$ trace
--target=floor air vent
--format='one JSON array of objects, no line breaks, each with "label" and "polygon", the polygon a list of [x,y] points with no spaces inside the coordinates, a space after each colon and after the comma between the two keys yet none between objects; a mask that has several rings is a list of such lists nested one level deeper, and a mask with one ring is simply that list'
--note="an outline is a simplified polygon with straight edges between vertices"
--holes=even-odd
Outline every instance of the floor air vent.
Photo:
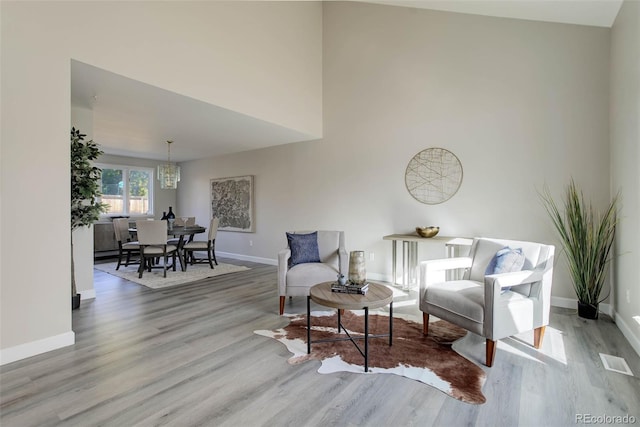
[{"label": "floor air vent", "polygon": [[633,376],[633,374],[629,367],[624,358],[614,356],[606,354],[599,353],[604,366],[606,370],[612,371],[620,373],[631,376]]}]

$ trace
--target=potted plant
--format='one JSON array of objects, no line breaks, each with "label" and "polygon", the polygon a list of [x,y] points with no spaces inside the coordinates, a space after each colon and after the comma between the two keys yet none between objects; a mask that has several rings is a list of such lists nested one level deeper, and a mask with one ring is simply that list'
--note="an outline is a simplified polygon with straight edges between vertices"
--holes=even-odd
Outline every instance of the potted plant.
[{"label": "potted plant", "polygon": [[607,297],[600,299],[600,295],[607,276],[608,265],[611,260],[610,252],[614,240],[617,221],[617,214],[618,194],[613,198],[603,213],[596,213],[591,204],[585,203],[584,197],[572,179],[567,187],[562,212],[551,196],[549,189],[545,187],[542,197],[543,202],[547,211],[560,238],[562,246],[566,254],[569,271],[578,300],[578,315],[583,318],[598,319],[598,304]]},{"label": "potted plant", "polygon": [[108,205],[100,203],[98,199],[101,195],[100,186],[101,170],[91,163],[103,153],[93,140],[84,141],[85,134],[81,134],[79,130],[72,128],[71,133],[71,247],[71,285],[72,309],[78,308],[80,304],[80,295],[77,293],[73,252],[73,231],[80,227],[89,226],[99,219],[99,215],[107,209]]}]

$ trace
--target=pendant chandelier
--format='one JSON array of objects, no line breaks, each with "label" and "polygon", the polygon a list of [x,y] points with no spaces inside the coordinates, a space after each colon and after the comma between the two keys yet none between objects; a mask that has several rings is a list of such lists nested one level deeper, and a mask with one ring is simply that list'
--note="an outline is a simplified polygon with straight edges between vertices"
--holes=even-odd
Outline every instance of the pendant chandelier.
[{"label": "pendant chandelier", "polygon": [[160,184],[161,189],[176,189],[178,181],[180,181],[180,167],[177,165],[171,163],[170,150],[171,145],[174,141],[169,140],[167,141],[168,147],[168,159],[166,164],[162,165],[158,165],[157,170],[158,177]]}]

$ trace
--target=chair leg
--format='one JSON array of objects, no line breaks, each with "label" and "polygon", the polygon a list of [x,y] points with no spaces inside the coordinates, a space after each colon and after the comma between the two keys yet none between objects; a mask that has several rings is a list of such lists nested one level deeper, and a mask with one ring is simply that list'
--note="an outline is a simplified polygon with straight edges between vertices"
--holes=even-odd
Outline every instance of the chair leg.
[{"label": "chair leg", "polygon": [[497,344],[497,342],[489,339],[486,339],[486,363],[485,363],[487,367],[492,367],[496,352]]},{"label": "chair leg", "polygon": [[145,268],[146,259],[143,257],[141,257],[141,260],[138,271],[139,275],[139,278],[142,278],[143,274],[143,272]]},{"label": "chair leg", "polygon": [[534,348],[539,349],[542,343],[545,331],[546,326],[542,326],[540,327],[535,329],[534,332]]},{"label": "chair leg", "polygon": [[163,270],[163,277],[167,278],[166,277],[167,267],[168,258],[168,255],[166,254],[164,254]]},{"label": "chair leg", "polygon": [[186,263],[180,251],[176,251],[175,253],[177,256],[179,260],[181,267],[181,271],[186,271]]},{"label": "chair leg", "polygon": [[285,296],[280,296],[279,301],[279,314],[283,316],[285,304]]},{"label": "chair leg", "polygon": [[122,251],[120,251],[118,257],[118,262],[116,268],[116,270],[119,270],[121,264],[122,256]]},{"label": "chair leg", "polygon": [[428,331],[429,315],[428,313],[423,312],[423,335],[428,335]]},{"label": "chair leg", "polygon": [[211,251],[215,265],[219,265],[218,264],[215,253],[215,240],[213,240],[212,245]]},{"label": "chair leg", "polygon": [[212,249],[210,248],[207,252],[208,259],[209,263],[211,269],[214,269],[214,267],[212,259]]}]

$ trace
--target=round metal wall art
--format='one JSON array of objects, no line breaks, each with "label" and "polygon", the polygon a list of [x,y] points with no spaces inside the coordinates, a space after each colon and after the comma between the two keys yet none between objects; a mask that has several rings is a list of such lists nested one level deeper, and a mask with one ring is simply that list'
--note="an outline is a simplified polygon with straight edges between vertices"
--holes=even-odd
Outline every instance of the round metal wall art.
[{"label": "round metal wall art", "polygon": [[405,184],[407,189],[412,196],[421,203],[433,205],[442,203],[454,196],[460,187],[463,177],[463,171],[461,163],[455,154],[443,148],[428,148],[421,151],[412,158],[407,166],[405,174]]}]

